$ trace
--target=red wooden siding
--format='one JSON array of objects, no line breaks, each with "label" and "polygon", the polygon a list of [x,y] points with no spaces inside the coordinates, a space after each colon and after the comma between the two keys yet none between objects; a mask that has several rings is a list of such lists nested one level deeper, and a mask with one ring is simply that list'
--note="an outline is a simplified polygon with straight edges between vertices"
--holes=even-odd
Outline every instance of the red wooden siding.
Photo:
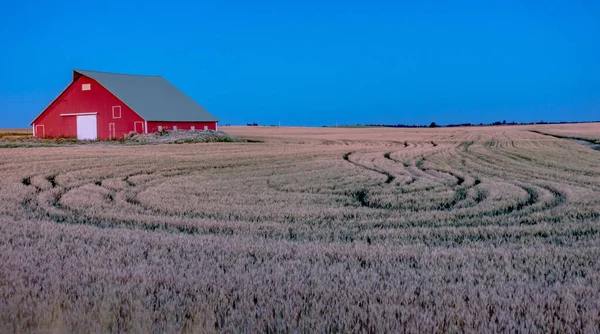
[{"label": "red wooden siding", "polygon": [[[144,120],[121,101],[97,82],[85,76],[80,76],[74,81],[67,88],[33,123],[36,129],[42,129],[38,126],[43,125],[44,134],[36,132],[36,137],[44,136],[49,137],[77,137],[76,116],[59,116],[63,114],[84,113],[97,113],[97,129],[98,139],[105,140],[111,139],[109,124],[114,123],[114,134],[116,138],[121,138],[130,132],[135,130],[135,122],[141,122],[143,130]],[[112,106],[121,106],[121,118],[113,118]],[[82,84],[90,84],[90,90],[82,90]]]},{"label": "red wooden siding", "polygon": [[148,121],[148,132],[155,132],[159,131],[158,127],[162,125],[162,130],[173,130],[173,127],[176,126],[178,130],[191,130],[191,127],[194,126],[196,130],[204,130],[205,125],[208,130],[217,130],[216,122],[176,122],[154,121]]}]

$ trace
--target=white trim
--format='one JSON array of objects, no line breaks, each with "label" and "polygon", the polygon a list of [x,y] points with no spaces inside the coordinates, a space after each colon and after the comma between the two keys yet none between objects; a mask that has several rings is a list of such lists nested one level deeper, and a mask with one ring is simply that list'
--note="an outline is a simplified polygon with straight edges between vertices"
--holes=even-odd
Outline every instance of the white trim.
[{"label": "white trim", "polygon": [[218,124],[219,123],[215,122],[215,131],[218,131]]},{"label": "white trim", "polygon": [[62,96],[76,81],[77,80],[74,80],[65,87],[60,94],[57,95],[34,119],[31,124],[32,124],[49,108],[54,102],[58,100],[58,98]]},{"label": "white trim", "polygon": [[70,113],[60,114],[60,116],[81,116],[92,115],[96,115],[99,113],[95,112],[88,112],[86,113]]},{"label": "white trim", "polygon": [[[120,119],[122,116],[122,110],[121,106],[112,106],[112,118],[115,119]],[[115,110],[118,110],[115,108],[118,108],[119,112],[119,116],[117,118],[115,115]]]},{"label": "white trim", "polygon": [[144,125],[145,129],[145,133],[147,134],[148,132],[148,128],[147,123],[149,122],[145,121],[145,127]]},{"label": "white trim", "polygon": [[109,140],[115,140],[116,138],[116,136],[115,123],[109,123]]},{"label": "white trim", "polygon": [[145,133],[144,128],[144,122],[140,121],[134,121],[134,132],[136,132],[137,134],[136,125],[137,123],[141,123],[142,124],[142,128],[140,133]]},{"label": "white trim", "polygon": [[42,127],[42,134],[41,138],[44,138],[45,136],[45,126],[43,125],[35,125],[38,127]]},{"label": "white trim", "polygon": [[33,137],[35,137],[35,124],[33,123],[32,125],[33,129],[32,134],[33,132]]}]

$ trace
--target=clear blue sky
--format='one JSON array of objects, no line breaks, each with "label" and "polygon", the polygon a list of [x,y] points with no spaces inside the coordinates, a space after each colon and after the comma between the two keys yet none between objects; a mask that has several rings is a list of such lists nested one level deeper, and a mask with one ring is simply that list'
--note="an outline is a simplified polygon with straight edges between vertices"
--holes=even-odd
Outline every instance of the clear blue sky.
[{"label": "clear blue sky", "polygon": [[9,1],[2,4],[0,14],[0,127],[24,127],[69,84],[73,68],[140,74],[155,74],[164,76],[218,117],[223,125],[256,122],[260,124],[307,125],[374,123],[446,123],[508,121],[575,121],[600,120],[600,1],[330,1],[200,1],[194,4],[176,1],[119,1],[78,1]]}]

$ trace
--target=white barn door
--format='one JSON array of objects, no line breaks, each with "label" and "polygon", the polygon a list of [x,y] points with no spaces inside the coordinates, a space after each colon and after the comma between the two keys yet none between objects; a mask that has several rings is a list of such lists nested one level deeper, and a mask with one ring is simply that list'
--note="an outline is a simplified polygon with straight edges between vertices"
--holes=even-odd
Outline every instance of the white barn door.
[{"label": "white barn door", "polygon": [[97,140],[97,115],[83,115],[81,116],[77,116],[77,140]]}]

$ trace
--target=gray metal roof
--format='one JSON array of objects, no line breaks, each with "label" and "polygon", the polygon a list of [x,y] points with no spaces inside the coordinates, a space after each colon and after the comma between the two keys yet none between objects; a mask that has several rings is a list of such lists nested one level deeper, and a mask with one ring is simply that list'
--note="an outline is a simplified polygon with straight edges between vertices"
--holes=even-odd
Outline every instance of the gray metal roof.
[{"label": "gray metal roof", "polygon": [[193,121],[200,122],[204,121],[209,122],[218,121],[216,118],[196,102],[161,76],[132,75],[82,70],[74,70],[74,72],[91,78],[95,80],[117,97],[138,114],[147,121]]}]

